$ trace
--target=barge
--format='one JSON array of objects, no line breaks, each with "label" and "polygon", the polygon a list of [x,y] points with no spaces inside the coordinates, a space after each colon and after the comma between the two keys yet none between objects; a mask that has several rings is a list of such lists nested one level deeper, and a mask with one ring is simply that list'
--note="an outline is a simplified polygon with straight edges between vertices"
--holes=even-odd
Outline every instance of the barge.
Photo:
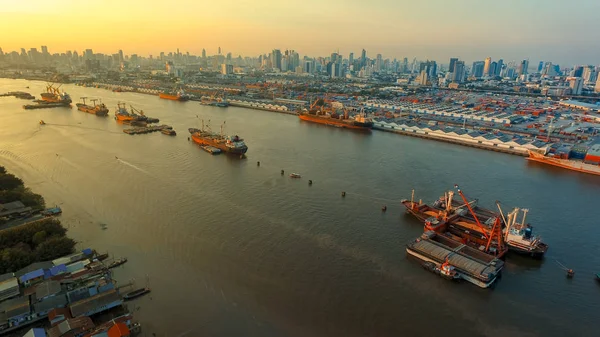
[{"label": "barge", "polygon": [[456,272],[459,278],[483,288],[487,288],[493,285],[499,277],[504,266],[504,262],[497,258],[481,252],[466,245],[443,236],[431,231],[427,231],[418,238],[406,245],[406,250],[408,254],[418,259],[423,263],[431,263],[435,264],[436,268],[442,268],[442,265],[449,266]]}]

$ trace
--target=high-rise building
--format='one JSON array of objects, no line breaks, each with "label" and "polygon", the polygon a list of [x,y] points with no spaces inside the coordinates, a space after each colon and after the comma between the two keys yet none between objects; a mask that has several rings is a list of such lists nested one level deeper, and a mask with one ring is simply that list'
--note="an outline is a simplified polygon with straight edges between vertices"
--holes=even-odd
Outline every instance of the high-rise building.
[{"label": "high-rise building", "polygon": [[540,74],[543,69],[544,61],[540,61],[538,65],[538,68],[537,70]]},{"label": "high-rise building", "polygon": [[206,59],[206,51],[203,47],[202,52],[202,58],[205,59]]},{"label": "high-rise building", "polygon": [[452,81],[456,83],[461,83],[464,81],[465,65],[464,61],[458,61],[455,63]]},{"label": "high-rise building", "polygon": [[497,76],[501,76],[501,72],[503,68],[504,64],[503,63],[503,59],[499,59],[497,62],[495,71],[495,75]]},{"label": "high-rise building", "polygon": [[496,72],[497,64],[498,63],[494,61],[490,63],[489,72],[488,76],[495,76]]},{"label": "high-rise building", "polygon": [[353,64],[354,58],[354,53],[350,53],[349,55],[349,59],[348,60],[349,66]]},{"label": "high-rise building", "polygon": [[279,49],[275,49],[272,51],[271,58],[272,66],[275,70],[276,69],[282,70],[282,63],[281,65],[282,58],[282,54],[280,50]]},{"label": "high-rise building", "polygon": [[41,46],[42,54],[48,55],[46,54],[48,54],[48,50],[47,46]]},{"label": "high-rise building", "polygon": [[218,50],[218,55],[221,55],[221,48],[219,45]]},{"label": "high-rise building", "polygon": [[569,79],[569,86],[571,89],[571,93],[574,95],[579,95],[582,93],[583,85],[583,79],[579,77],[572,77],[570,78]]},{"label": "high-rise building", "polygon": [[484,62],[484,71],[483,69],[484,76],[489,76],[490,74],[491,61],[491,57],[487,57]]},{"label": "high-rise building", "polygon": [[85,60],[86,59],[93,59],[93,53],[92,49],[86,49],[83,56]]},{"label": "high-rise building", "polygon": [[572,76],[577,77],[581,77],[583,76],[583,72],[584,68],[583,66],[576,66],[573,71],[573,72]]},{"label": "high-rise building", "polygon": [[428,77],[427,72],[426,70],[422,70],[418,78],[418,84],[423,86],[427,85]]},{"label": "high-rise building", "polygon": [[361,67],[367,66],[366,65],[366,50],[364,49],[362,49],[361,58]]},{"label": "high-rise building", "polygon": [[484,70],[484,61],[474,61],[472,67],[471,72],[472,76],[476,78],[480,78],[483,76]]},{"label": "high-rise building", "polygon": [[448,72],[454,72],[454,68],[455,64],[458,60],[458,58],[450,58],[450,60]]},{"label": "high-rise building", "polygon": [[123,62],[124,60],[124,55],[122,50],[120,50],[118,51],[119,57],[119,62]]},{"label": "high-rise building", "polygon": [[600,76],[598,76],[596,82],[595,86],[595,90],[593,90],[597,93],[600,93]]},{"label": "high-rise building", "polygon": [[221,63],[221,74],[226,75],[232,74],[233,72],[233,65],[229,64],[227,64],[223,63],[222,65]]},{"label": "high-rise building", "polygon": [[378,72],[382,70],[383,64],[382,56],[381,54],[377,54],[376,58],[375,67],[375,71],[379,71]]},{"label": "high-rise building", "polygon": [[519,75],[526,75],[528,74],[529,60],[526,59],[522,61],[519,66]]}]

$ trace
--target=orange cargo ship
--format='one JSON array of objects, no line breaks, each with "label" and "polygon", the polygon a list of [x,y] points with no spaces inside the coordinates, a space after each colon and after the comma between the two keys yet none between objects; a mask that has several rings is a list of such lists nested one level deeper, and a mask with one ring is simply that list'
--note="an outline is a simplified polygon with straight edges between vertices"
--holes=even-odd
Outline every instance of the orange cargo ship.
[{"label": "orange cargo ship", "polygon": [[176,92],[162,92],[159,94],[159,98],[164,99],[180,101],[186,101],[190,98],[182,91],[184,90],[180,90]]},{"label": "orange cargo ship", "polygon": [[72,101],[69,95],[65,92],[62,93],[59,91],[60,85],[58,87],[54,88],[52,84],[46,86],[47,93],[41,93],[41,97],[43,101],[54,103],[59,103],[70,104]]},{"label": "orange cargo ship", "polygon": [[344,119],[342,115],[338,118],[334,115],[324,114],[326,115],[320,115],[308,113],[302,113],[298,115],[301,120],[311,122],[323,124],[336,127],[366,131],[370,131],[373,123],[370,119],[363,116],[356,116],[351,119]]},{"label": "orange cargo ship", "polygon": [[106,108],[106,105],[102,103],[98,104],[96,104],[95,105],[96,99],[94,99],[90,100],[94,103],[94,105],[87,105],[85,101],[86,97],[82,97],[83,103],[77,103],[76,105],[78,109],[79,110],[87,113],[96,114],[94,115],[105,117],[103,116],[108,116],[109,110],[107,106]]},{"label": "orange cargo ship", "polygon": [[589,164],[582,161],[577,161],[566,159],[562,159],[549,157],[542,154],[531,151],[529,151],[529,155],[528,160],[559,167],[579,172],[596,175],[600,175],[600,165],[596,164]]},{"label": "orange cargo ship", "polygon": [[140,114],[136,114],[133,110],[130,113],[127,109],[125,103],[118,103],[117,111],[115,113],[115,118],[117,121],[124,122],[144,121],[148,118],[142,114],[144,113],[140,111]]}]

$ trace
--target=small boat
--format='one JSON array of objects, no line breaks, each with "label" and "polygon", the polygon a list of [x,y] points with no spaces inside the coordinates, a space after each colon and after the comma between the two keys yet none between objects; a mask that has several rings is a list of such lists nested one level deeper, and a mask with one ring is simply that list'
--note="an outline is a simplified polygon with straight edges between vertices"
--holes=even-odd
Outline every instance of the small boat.
[{"label": "small boat", "polygon": [[96,255],[96,259],[100,261],[102,261],[108,258],[109,256],[109,254],[107,253],[102,254]]},{"label": "small boat", "polygon": [[55,207],[46,209],[41,212],[41,214],[45,216],[49,216],[58,215],[62,213],[62,211],[60,207],[56,206]]},{"label": "small boat", "polygon": [[141,288],[128,293],[123,296],[123,298],[125,301],[133,299],[146,294],[150,292],[150,288],[146,288],[148,287],[144,288]]},{"label": "small boat", "polygon": [[110,263],[107,267],[109,269],[111,269],[119,266],[126,263],[127,262],[127,258],[120,258]]},{"label": "small boat", "polygon": [[596,276],[596,281],[600,282],[600,273],[597,273]]},{"label": "small boat", "polygon": [[575,274],[575,273],[572,269],[568,269],[567,272],[567,278],[573,278]]},{"label": "small boat", "polygon": [[162,129],[161,132],[162,133],[166,135],[174,136],[176,135],[176,131],[172,129]]},{"label": "small boat", "polygon": [[46,123],[42,120],[40,120],[39,124],[41,125],[45,125]]},{"label": "small boat", "polygon": [[423,264],[423,268],[436,274],[446,279],[451,280],[457,280],[461,277],[460,276],[456,271],[453,266],[450,265],[445,262],[441,267],[438,267],[435,263],[431,262],[426,262],[424,263]]},{"label": "small boat", "polygon": [[288,176],[290,176],[290,178],[301,178],[301,175],[296,173],[292,173]]}]

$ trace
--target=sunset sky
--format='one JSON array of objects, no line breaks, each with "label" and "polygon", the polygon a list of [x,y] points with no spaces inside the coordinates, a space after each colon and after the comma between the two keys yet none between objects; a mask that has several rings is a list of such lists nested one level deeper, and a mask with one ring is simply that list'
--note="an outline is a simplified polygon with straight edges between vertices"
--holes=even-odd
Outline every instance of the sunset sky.
[{"label": "sunset sky", "polygon": [[600,64],[600,46],[597,42],[600,29],[600,0],[576,0],[566,1],[544,0],[423,0],[417,1],[395,0],[305,0],[301,1],[241,0],[176,1],[128,0],[0,0],[0,46],[5,52],[47,45],[51,53],[92,48],[95,52],[114,53],[120,48],[127,54],[155,55],[177,49],[199,55],[204,47],[209,55],[215,54],[219,45],[226,54],[255,56],[275,49],[294,49],[302,55],[319,56],[338,50],[345,55],[353,51],[357,56],[364,47],[372,58],[379,52],[385,57],[429,59],[445,61],[451,56],[470,61],[482,59],[488,56],[506,61],[524,59],[552,61],[561,64]]}]

